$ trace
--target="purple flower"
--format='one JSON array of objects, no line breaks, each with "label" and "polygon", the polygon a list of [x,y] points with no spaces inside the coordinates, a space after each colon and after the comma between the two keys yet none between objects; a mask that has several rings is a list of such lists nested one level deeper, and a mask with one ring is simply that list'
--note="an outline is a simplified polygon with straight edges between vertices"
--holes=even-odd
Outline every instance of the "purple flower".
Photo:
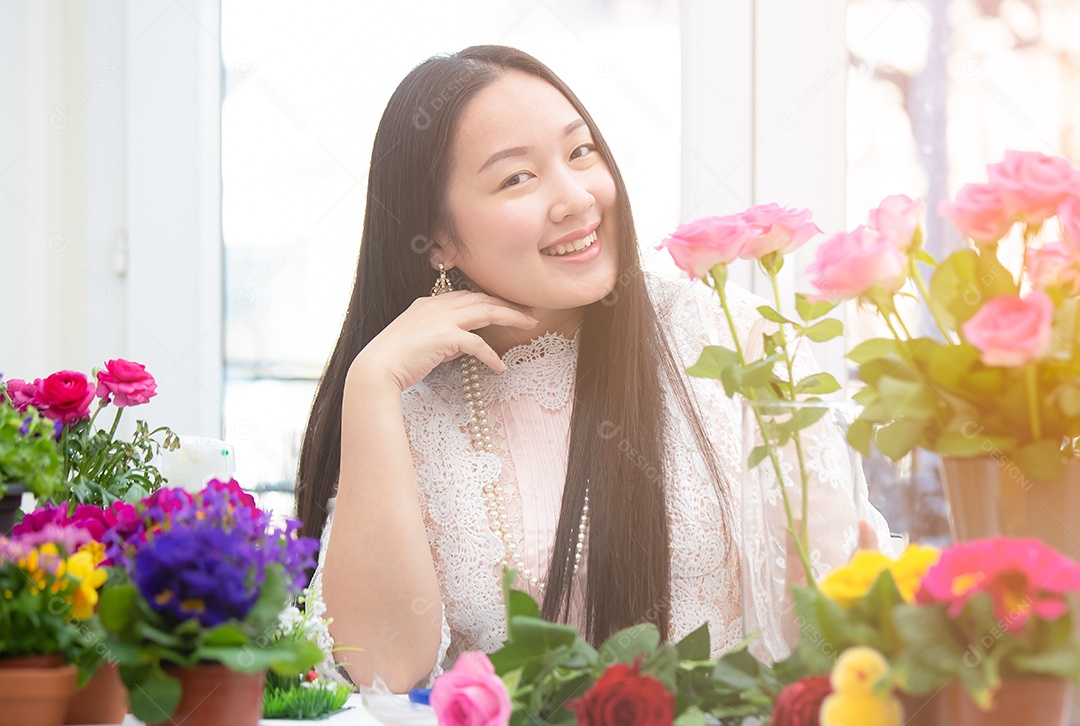
[{"label": "purple flower", "polygon": [[263,579],[253,574],[252,549],[240,533],[204,528],[193,530],[176,529],[161,533],[140,550],[135,558],[133,578],[143,597],[152,608],[177,624],[193,618],[205,627],[212,627],[231,619],[242,620],[257,600]]},{"label": "purple flower", "polygon": [[21,436],[27,436],[29,433],[30,425],[33,419],[33,416],[27,416],[24,420],[18,431]]}]

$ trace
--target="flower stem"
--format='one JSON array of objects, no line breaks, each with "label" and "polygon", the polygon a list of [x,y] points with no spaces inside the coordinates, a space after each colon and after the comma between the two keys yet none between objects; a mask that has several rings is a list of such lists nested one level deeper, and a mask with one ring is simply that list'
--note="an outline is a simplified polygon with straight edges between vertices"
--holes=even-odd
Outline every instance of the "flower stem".
[{"label": "flower stem", "polygon": [[911,267],[911,276],[915,281],[918,288],[934,321],[943,337],[943,341],[947,344],[953,342],[949,333],[946,327],[939,318],[931,302],[929,292],[916,261],[913,258],[910,263]]},{"label": "flower stem", "polygon": [[[775,472],[782,497],[787,523],[787,533],[793,540],[806,576],[806,586],[816,588],[809,559],[802,537],[796,530],[789,496],[787,490],[783,485],[784,478],[781,464],[773,446],[768,442],[764,420],[752,392],[744,392],[754,413],[755,419],[769,452],[769,457]],[[712,287],[718,294],[739,360],[742,365],[746,364],[736,325],[728,303],[725,291],[726,269],[722,280],[717,280],[718,276],[714,274]],[[800,530],[806,526],[800,521]]]},{"label": "flower stem", "polygon": [[1031,429],[1034,443],[1042,440],[1041,424],[1039,412],[1038,389],[1037,368],[1037,364],[1032,363],[1027,366],[1025,373],[1025,378],[1027,393],[1029,412],[1029,417],[1031,421]]}]

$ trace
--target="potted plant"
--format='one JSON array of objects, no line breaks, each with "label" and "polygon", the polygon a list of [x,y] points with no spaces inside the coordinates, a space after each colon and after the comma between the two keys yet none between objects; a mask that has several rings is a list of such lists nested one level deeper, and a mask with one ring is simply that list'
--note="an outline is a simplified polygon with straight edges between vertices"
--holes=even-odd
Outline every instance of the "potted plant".
[{"label": "potted plant", "polygon": [[[58,446],[61,453],[61,483],[45,496],[54,503],[73,502],[103,506],[118,500],[133,502],[138,501],[160,487],[164,480],[152,460],[161,449],[174,450],[179,447],[179,438],[167,427],[149,428],[145,421],[138,420],[130,441],[116,435],[125,409],[147,403],[156,393],[156,381],[142,364],[122,359],[111,359],[87,376],[77,371],[63,370],[33,381],[11,379],[7,383],[10,396],[19,411],[30,405],[55,424]],[[109,427],[99,426],[99,418],[111,404],[116,410]]]},{"label": "potted plant", "polygon": [[[922,248],[921,204],[902,196],[889,197],[871,215],[870,225],[825,240],[808,272],[824,298],[857,299],[878,311],[892,337],[867,340],[849,352],[865,385],[854,397],[865,406],[848,439],[865,454],[872,440],[884,454],[895,460],[917,447],[942,454],[944,480],[954,537],[961,540],[995,535],[1034,536],[1067,553],[1075,549],[1068,523],[1080,520],[1080,235],[1080,175],[1066,160],[1032,152],[1008,151],[1001,162],[988,166],[988,182],[965,185],[954,199],[939,208],[971,241],[971,247],[955,252],[939,263]],[[935,335],[912,335],[904,322],[899,301],[917,294],[935,322]],[[853,295],[845,281],[878,269],[886,282],[870,294]],[[934,269],[928,285],[922,277],[920,262]]]},{"label": "potted plant", "polygon": [[265,670],[285,675],[305,673],[323,658],[319,645],[303,639],[271,640],[270,633],[289,600],[305,586],[307,571],[314,566],[315,540],[297,537],[298,522],[290,519],[284,527],[276,527],[236,482],[212,481],[195,496],[178,489],[162,488],[138,504],[136,521],[106,531],[107,554],[128,578],[128,583],[104,591],[100,608],[101,621],[110,634],[109,647],[119,660],[121,677],[128,688],[133,714],[145,722],[182,721],[191,715],[198,724],[256,725],[261,713]]},{"label": "potted plant", "polygon": [[[77,623],[77,636],[73,644],[72,663],[78,667],[78,688],[69,703],[63,722],[70,724],[120,724],[128,711],[128,693],[120,678],[116,660],[109,656],[109,650],[105,642],[106,634],[96,613],[91,617]],[[85,534],[104,553],[104,533],[115,527],[131,526],[137,516],[132,505],[117,501],[108,507],[82,504],[47,504],[26,514],[12,532],[19,537],[56,529],[74,528]],[[126,582],[124,575],[112,566],[112,561],[106,558],[99,564],[107,574],[101,590]]]},{"label": "potted plant", "polygon": [[78,626],[92,616],[106,573],[99,567],[103,548],[92,541],[84,531],[52,526],[41,531],[0,539],[0,711],[6,720],[28,726],[53,726],[62,722],[67,703],[76,686],[77,668],[69,663],[78,655]]},{"label": "potted plant", "polygon": [[1073,628],[1074,609],[1068,597],[1080,591],[1080,565],[1035,539],[993,538],[960,543],[942,551],[940,560],[925,573],[913,604],[901,604],[894,610],[898,634],[907,646],[897,659],[898,680],[914,693],[929,693],[949,686],[949,723],[959,726],[993,726],[1018,723],[1067,724],[1069,712],[1069,682],[1080,682],[1080,641]]},{"label": "potted plant", "polygon": [[8,389],[11,382],[0,381],[0,534],[7,535],[12,531],[23,492],[27,492],[39,498],[51,496],[61,482],[61,462],[56,443],[56,429],[53,423],[43,418],[37,409],[19,397],[18,388]]}]

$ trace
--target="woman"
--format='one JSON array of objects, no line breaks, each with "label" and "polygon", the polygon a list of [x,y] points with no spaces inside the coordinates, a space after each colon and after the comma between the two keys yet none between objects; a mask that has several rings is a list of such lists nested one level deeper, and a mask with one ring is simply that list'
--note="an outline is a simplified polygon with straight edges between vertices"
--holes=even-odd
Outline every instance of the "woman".
[{"label": "woman", "polygon": [[[500,581],[503,562],[519,570],[519,585],[541,601],[544,617],[575,623],[594,644],[627,625],[650,621],[672,640],[709,621],[716,651],[732,646],[741,634],[737,491],[741,463],[738,407],[710,381],[690,381],[683,372],[705,344],[726,341],[714,302],[687,286],[648,280],[640,272],[638,246],[625,186],[605,141],[577,97],[544,65],[511,47],[479,46],[422,63],[403,80],[388,103],[375,138],[356,282],[341,334],[320,384],[301,453],[297,490],[298,510],[309,536],[323,535],[320,576],[337,644],[364,648],[348,654],[348,673],[360,685],[379,677],[396,693],[432,678],[465,650],[495,650],[506,635]],[[855,532],[860,511],[822,488],[810,527]],[[761,345],[754,300],[745,292],[734,296],[746,346]],[[823,566],[847,559],[855,540],[837,535],[835,546],[817,554]]]}]

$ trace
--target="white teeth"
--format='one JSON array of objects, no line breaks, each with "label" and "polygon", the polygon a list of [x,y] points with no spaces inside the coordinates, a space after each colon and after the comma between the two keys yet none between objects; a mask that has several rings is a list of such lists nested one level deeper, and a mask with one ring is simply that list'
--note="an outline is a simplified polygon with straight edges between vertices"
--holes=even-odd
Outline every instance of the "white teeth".
[{"label": "white teeth", "polygon": [[559,256],[573,252],[580,251],[592,245],[597,240],[597,235],[595,231],[584,238],[575,241],[571,243],[561,244],[543,251],[546,254],[550,256]]}]

